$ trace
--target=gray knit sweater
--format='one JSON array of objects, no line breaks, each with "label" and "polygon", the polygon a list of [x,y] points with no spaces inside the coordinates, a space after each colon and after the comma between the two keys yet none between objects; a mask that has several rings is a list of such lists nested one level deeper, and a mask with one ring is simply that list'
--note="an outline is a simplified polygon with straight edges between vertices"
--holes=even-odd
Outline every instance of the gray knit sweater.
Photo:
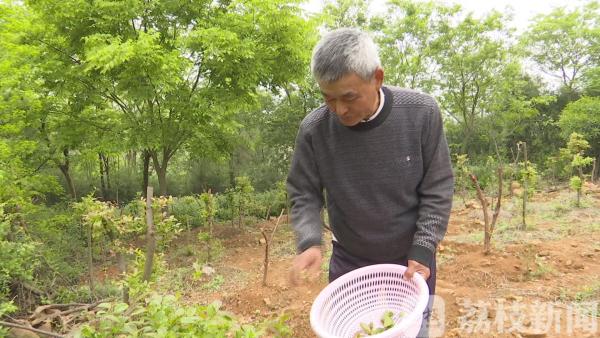
[{"label": "gray knit sweater", "polygon": [[287,181],[287,187],[291,205],[291,220],[296,233],[298,251],[322,244],[322,224],[320,212],[324,204],[323,190],[326,192],[327,209],[332,230],[340,245],[353,255],[382,263],[407,257],[428,266],[439,242],[445,234],[451,208],[454,184],[448,147],[443,131],[442,119],[438,106],[431,96],[411,90],[383,86],[385,102],[381,112],[374,120],[351,127],[343,126],[325,105],[308,114],[302,122],[297,136],[294,154]]}]

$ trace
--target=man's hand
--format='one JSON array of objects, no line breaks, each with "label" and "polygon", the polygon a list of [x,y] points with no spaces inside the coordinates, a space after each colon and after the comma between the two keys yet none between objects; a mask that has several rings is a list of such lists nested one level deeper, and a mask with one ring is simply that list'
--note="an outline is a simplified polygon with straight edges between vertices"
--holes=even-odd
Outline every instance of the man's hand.
[{"label": "man's hand", "polygon": [[314,246],[301,253],[294,258],[290,274],[290,283],[295,286],[301,284],[305,279],[309,279],[309,281],[314,281],[319,277],[321,270],[322,257],[321,248],[317,246]]},{"label": "man's hand", "polygon": [[404,274],[405,279],[411,279],[414,275],[415,272],[420,273],[424,279],[425,280],[427,280],[430,276],[430,269],[424,265],[421,264],[416,261],[412,260],[408,260],[408,265],[407,269]]}]

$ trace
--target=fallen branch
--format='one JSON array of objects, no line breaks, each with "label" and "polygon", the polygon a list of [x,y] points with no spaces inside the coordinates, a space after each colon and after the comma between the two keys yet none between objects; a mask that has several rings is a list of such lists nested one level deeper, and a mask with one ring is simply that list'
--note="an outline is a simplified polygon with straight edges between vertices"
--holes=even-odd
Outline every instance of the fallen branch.
[{"label": "fallen branch", "polygon": [[57,333],[41,330],[35,328],[22,325],[3,321],[0,321],[0,325],[4,326],[9,327],[27,330],[40,334],[46,335],[47,336],[61,338],[65,338],[66,336],[61,335]]},{"label": "fallen branch", "polygon": [[39,306],[37,307],[29,318],[31,319],[29,320],[33,320],[38,317],[43,312],[50,309],[65,308],[67,308],[75,306],[84,306],[89,304],[81,303],[68,303],[66,304],[51,304]]},{"label": "fallen branch", "polygon": [[[53,321],[57,317],[61,317],[77,312],[84,311],[88,311],[93,308],[94,308],[101,303],[106,302],[104,301],[98,301],[94,303],[90,304],[84,304],[81,306],[67,310],[63,311],[56,310],[56,309],[51,307],[38,311],[36,308],[37,313],[35,316],[33,315],[29,318],[32,320],[31,325],[36,326],[47,320]],[[53,312],[43,317],[38,317],[44,310],[54,310]]]}]

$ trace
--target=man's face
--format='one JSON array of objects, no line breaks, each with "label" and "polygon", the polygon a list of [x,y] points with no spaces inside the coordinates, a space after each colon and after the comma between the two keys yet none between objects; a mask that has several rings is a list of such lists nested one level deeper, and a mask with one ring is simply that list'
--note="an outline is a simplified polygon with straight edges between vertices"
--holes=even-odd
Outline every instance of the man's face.
[{"label": "man's face", "polygon": [[337,115],[341,123],[346,126],[353,126],[370,117],[376,110],[379,104],[379,93],[383,80],[383,69],[377,69],[371,79],[365,80],[353,73],[346,75],[337,81],[328,83],[320,81],[319,85],[325,101],[329,109]]}]

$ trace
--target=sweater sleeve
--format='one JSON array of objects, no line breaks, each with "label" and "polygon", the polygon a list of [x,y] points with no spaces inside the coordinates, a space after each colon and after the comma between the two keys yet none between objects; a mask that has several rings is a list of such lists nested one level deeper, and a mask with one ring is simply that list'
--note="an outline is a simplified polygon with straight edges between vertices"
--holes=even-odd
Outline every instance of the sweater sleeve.
[{"label": "sweater sleeve", "polygon": [[434,104],[423,134],[422,150],[424,174],[423,178],[417,189],[419,196],[419,204],[418,217],[416,225],[417,229],[407,258],[429,267],[438,244],[443,238],[446,232],[451,209],[454,190],[454,181],[448,145],[444,133],[441,115],[438,105]]},{"label": "sweater sleeve", "polygon": [[297,247],[299,253],[313,246],[321,245],[322,239],[322,221],[320,216],[320,212],[324,204],[323,193],[323,189],[318,170],[313,149],[310,140],[310,135],[306,132],[305,128],[301,125],[296,140],[294,154],[292,160],[290,170],[287,179],[287,189],[291,207],[290,211],[291,215],[291,221],[296,235]]}]

